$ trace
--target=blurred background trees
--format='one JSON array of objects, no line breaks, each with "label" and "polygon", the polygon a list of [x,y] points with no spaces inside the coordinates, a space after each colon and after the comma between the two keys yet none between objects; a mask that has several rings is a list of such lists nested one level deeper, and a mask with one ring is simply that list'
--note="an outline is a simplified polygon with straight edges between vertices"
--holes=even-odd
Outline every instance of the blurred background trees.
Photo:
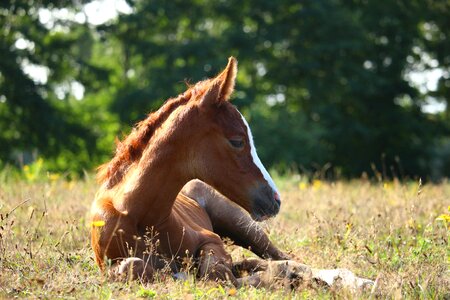
[{"label": "blurred background trees", "polygon": [[387,177],[420,177],[436,179],[450,175],[450,109],[448,105],[450,82],[450,43],[448,37],[450,29],[450,1],[404,0],[375,1],[371,0],[242,1],[180,1],[106,0],[127,7],[114,18],[99,22],[86,13],[91,1],[47,1],[23,0],[1,2],[0,7],[0,50],[0,162],[19,165],[41,156],[50,170],[78,172],[84,169],[90,170],[110,157],[114,146],[114,137],[126,134],[133,123],[185,89],[185,80],[192,83],[215,75],[225,64],[228,56],[233,55],[239,59],[239,73],[234,102],[246,116],[253,130],[261,159],[268,165],[280,171],[320,172],[324,176],[358,177],[364,172],[373,175],[375,169]]}]

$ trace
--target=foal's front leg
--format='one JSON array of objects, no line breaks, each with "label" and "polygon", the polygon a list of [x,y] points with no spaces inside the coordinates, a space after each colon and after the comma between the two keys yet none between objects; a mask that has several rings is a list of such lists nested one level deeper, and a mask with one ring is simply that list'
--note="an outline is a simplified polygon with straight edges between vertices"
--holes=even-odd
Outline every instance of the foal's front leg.
[{"label": "foal's front leg", "polygon": [[193,180],[184,186],[181,193],[193,199],[206,210],[211,220],[213,226],[214,232],[223,237],[230,237],[236,244],[245,248],[250,248],[254,253],[263,258],[269,258],[275,260],[284,260],[289,259],[289,256],[277,248],[269,239],[267,235],[261,227],[242,209],[225,197],[219,193],[214,188],[199,180]]},{"label": "foal's front leg", "polygon": [[[280,283],[285,286],[294,287],[298,287],[300,284],[308,282],[311,277],[311,268],[293,261],[284,260],[282,261],[275,261],[256,259],[249,259],[233,264],[231,257],[226,251],[223,243],[219,236],[212,234],[205,236],[205,240],[198,251],[199,267],[199,275],[202,279],[217,281],[217,280],[230,282],[237,287],[246,286],[263,287],[270,287],[276,284]],[[244,272],[248,276],[241,276]]]},{"label": "foal's front leg", "polygon": [[218,238],[220,240],[207,243],[200,247],[198,261],[199,275],[200,277],[207,280],[220,281],[227,281],[231,282],[234,286],[239,286],[238,282],[235,276],[232,271],[232,261],[231,257],[225,250],[223,242]]}]

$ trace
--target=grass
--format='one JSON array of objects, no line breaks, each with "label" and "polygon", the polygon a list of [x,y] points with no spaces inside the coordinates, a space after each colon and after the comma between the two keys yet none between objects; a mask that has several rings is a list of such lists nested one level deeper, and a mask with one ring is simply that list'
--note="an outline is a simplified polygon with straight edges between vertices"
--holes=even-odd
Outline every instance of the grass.
[{"label": "grass", "polygon": [[[347,182],[326,183],[317,180],[312,183],[301,182],[301,178],[297,176],[277,180],[283,196],[282,208],[279,215],[263,225],[276,245],[292,254],[299,261],[318,268],[347,268],[360,276],[378,280],[377,296],[392,298],[434,299],[450,297],[450,265],[449,228],[450,183],[420,186],[417,182],[402,183],[397,182],[375,183],[362,180]],[[0,298],[94,298],[99,299],[122,298],[213,299],[230,297],[251,299],[312,298],[368,298],[376,295],[352,295],[345,291],[323,290],[290,291],[282,289],[260,289],[250,288],[234,289],[231,285],[197,281],[193,276],[183,282],[167,278],[159,278],[152,284],[142,284],[136,281],[127,283],[109,281],[97,270],[89,243],[90,237],[88,212],[97,187],[92,178],[68,182],[57,176],[51,176],[43,182],[36,182],[34,177],[28,180],[8,179],[4,174],[0,179]],[[230,245],[229,250],[235,259],[251,256],[251,252]]]}]

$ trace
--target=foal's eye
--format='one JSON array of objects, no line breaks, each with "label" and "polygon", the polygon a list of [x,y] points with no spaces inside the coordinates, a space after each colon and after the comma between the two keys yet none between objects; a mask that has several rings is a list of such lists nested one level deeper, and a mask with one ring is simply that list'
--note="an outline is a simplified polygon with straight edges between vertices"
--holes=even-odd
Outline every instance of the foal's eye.
[{"label": "foal's eye", "polygon": [[235,139],[230,139],[229,141],[231,145],[235,148],[239,149],[243,148],[244,144],[244,140],[243,139],[239,139],[237,138]]}]

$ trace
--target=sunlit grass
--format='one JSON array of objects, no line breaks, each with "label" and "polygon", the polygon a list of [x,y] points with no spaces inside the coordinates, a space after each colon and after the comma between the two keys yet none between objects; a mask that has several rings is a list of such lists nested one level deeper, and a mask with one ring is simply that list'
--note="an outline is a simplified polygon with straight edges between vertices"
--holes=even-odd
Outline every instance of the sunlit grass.
[{"label": "sunlit grass", "polygon": [[[421,185],[417,182],[401,183],[397,181],[375,183],[363,180],[329,183],[319,180],[309,182],[298,176],[291,176],[277,182],[281,190],[283,204],[279,215],[263,225],[276,245],[292,254],[299,261],[318,268],[348,268],[360,276],[378,280],[377,294],[383,297],[434,298],[449,297],[450,275],[449,225],[450,183],[443,183],[439,185]],[[93,178],[75,181],[65,181],[64,176],[45,174],[36,178],[10,179],[6,174],[0,174],[0,297],[47,298],[156,298],[179,299],[213,299],[230,297],[256,299],[271,299],[290,298],[305,299],[314,297],[331,298],[336,296],[365,298],[371,295],[352,295],[345,291],[266,289],[245,288],[237,289],[229,285],[198,281],[193,275],[183,282],[167,277],[157,278],[153,284],[142,284],[138,282],[109,282],[99,271],[94,262],[89,243],[91,222],[88,212],[97,187]],[[249,251],[232,246],[227,246],[235,260],[252,255]]]}]

